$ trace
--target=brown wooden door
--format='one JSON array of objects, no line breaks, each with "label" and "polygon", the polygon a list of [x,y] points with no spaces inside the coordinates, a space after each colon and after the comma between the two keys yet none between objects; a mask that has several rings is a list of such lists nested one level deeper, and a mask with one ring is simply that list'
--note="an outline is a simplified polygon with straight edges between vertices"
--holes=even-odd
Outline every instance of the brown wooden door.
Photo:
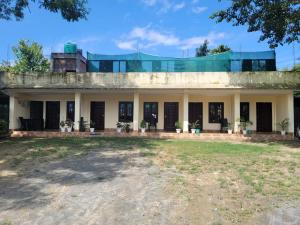
[{"label": "brown wooden door", "polygon": [[272,103],[267,102],[265,103],[256,103],[256,108],[257,128],[257,132],[272,132]]},{"label": "brown wooden door", "polygon": [[105,103],[103,102],[91,102],[91,109],[90,114],[91,122],[92,120],[95,124],[95,130],[104,130],[105,128]]},{"label": "brown wooden door", "polygon": [[46,103],[46,129],[59,129],[60,117],[60,102],[58,101],[49,101],[47,102]]},{"label": "brown wooden door", "polygon": [[164,130],[169,131],[175,131],[175,124],[179,117],[178,112],[178,102],[166,102],[164,105]]},{"label": "brown wooden door", "polygon": [[200,127],[199,127],[202,131],[203,125],[203,107],[202,103],[198,102],[190,102],[189,105],[189,123],[195,123],[198,119]]}]

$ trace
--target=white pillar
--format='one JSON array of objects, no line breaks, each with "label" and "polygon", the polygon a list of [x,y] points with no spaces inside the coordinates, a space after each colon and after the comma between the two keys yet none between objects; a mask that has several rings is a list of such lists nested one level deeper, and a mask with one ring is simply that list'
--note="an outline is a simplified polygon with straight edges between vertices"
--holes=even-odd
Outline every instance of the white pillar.
[{"label": "white pillar", "polygon": [[75,131],[79,131],[80,120],[81,114],[81,93],[75,93],[75,110],[74,127]]},{"label": "white pillar", "polygon": [[294,134],[294,94],[293,92],[287,95],[287,99],[288,105],[287,103],[288,109],[288,113],[287,117],[289,120],[289,125],[288,132]]},{"label": "white pillar", "polygon": [[9,99],[9,129],[13,130],[16,129],[17,129],[17,125],[16,110],[16,98],[14,96],[10,96]]},{"label": "white pillar", "polygon": [[183,99],[183,132],[189,132],[189,119],[188,114],[189,114],[188,110],[189,100],[189,95],[185,93]]},{"label": "white pillar", "polygon": [[232,124],[234,124],[234,132],[239,132],[239,126],[240,122],[236,120],[240,119],[240,93],[235,93],[234,98],[234,118],[233,116],[234,121],[232,121]]},{"label": "white pillar", "polygon": [[134,93],[134,108],[133,112],[134,110],[133,114],[134,112],[133,117],[133,130],[137,132],[138,132],[139,128],[139,93]]}]

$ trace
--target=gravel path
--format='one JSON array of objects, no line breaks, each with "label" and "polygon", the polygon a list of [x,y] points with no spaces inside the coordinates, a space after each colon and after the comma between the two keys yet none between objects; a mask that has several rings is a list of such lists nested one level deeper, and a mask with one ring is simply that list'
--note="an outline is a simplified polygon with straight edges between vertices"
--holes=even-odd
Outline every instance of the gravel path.
[{"label": "gravel path", "polygon": [[35,165],[31,171],[25,172],[24,176],[17,179],[6,179],[0,180],[0,223],[7,220],[12,224],[44,225],[75,224],[81,225],[96,224],[115,225],[156,224],[188,224],[181,215],[186,205],[177,198],[173,198],[168,189],[168,182],[171,175],[161,171],[148,160],[135,151],[119,151],[106,149],[108,150],[94,151],[85,156],[68,158],[61,161]]}]

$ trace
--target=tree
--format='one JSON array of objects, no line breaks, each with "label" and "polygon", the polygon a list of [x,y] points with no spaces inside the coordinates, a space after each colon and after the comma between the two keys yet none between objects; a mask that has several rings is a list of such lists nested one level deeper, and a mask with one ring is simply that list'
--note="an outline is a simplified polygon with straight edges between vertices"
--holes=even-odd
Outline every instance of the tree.
[{"label": "tree", "polygon": [[210,49],[210,54],[216,54],[225,52],[230,51],[231,51],[231,48],[226,45],[220,44],[222,45],[220,45],[217,47],[211,50]]},{"label": "tree", "polygon": [[200,57],[208,55],[209,51],[208,46],[209,43],[208,40],[205,40],[203,44],[199,46],[201,47],[197,48],[196,49],[196,57]]},{"label": "tree", "polygon": [[51,12],[57,13],[60,12],[63,18],[69,21],[77,21],[80,19],[85,19],[88,13],[88,10],[86,6],[88,0],[38,0],[40,1],[34,0],[0,0],[0,19],[9,20],[13,18],[20,20],[24,18],[24,9],[29,7],[29,2],[38,3],[39,8],[43,8]]},{"label": "tree", "polygon": [[292,69],[292,71],[295,71],[300,72],[300,64],[296,64]]},{"label": "tree", "polygon": [[271,48],[277,47],[278,45],[289,44],[295,41],[299,42],[300,28],[300,0],[232,0],[230,8],[216,12],[210,17],[218,22],[225,21],[233,23],[233,26],[248,25],[248,32],[254,32],[258,31],[263,32],[258,41],[266,40]]},{"label": "tree", "polygon": [[15,66],[11,67],[11,71],[16,73],[33,72],[45,72],[49,70],[50,64],[48,60],[43,56],[42,51],[42,46],[35,42],[30,43],[29,41],[24,40],[20,40],[18,45],[17,47],[13,47],[13,51],[17,59],[16,62]]},{"label": "tree", "polygon": [[12,68],[9,62],[7,61],[2,61],[0,64],[0,72],[10,72]]}]

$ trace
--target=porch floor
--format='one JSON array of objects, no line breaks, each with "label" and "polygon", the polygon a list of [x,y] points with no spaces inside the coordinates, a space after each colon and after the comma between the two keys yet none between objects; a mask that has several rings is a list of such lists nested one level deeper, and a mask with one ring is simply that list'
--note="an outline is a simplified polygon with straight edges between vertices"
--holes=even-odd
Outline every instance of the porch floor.
[{"label": "porch floor", "polygon": [[181,139],[204,140],[214,140],[247,141],[275,141],[290,140],[294,140],[293,134],[289,134],[284,136],[276,133],[255,133],[247,135],[238,134],[216,133],[210,133],[206,132],[198,134],[186,133],[182,133],[178,134],[174,132],[159,132],[161,131],[153,132],[149,132],[143,133],[137,132],[133,132],[125,133],[127,132],[118,133],[115,131],[110,131],[96,132],[92,134],[89,132],[72,132],[48,131],[13,131],[10,137],[40,137],[44,138],[61,137],[102,137],[132,137],[151,138],[174,139]]}]

